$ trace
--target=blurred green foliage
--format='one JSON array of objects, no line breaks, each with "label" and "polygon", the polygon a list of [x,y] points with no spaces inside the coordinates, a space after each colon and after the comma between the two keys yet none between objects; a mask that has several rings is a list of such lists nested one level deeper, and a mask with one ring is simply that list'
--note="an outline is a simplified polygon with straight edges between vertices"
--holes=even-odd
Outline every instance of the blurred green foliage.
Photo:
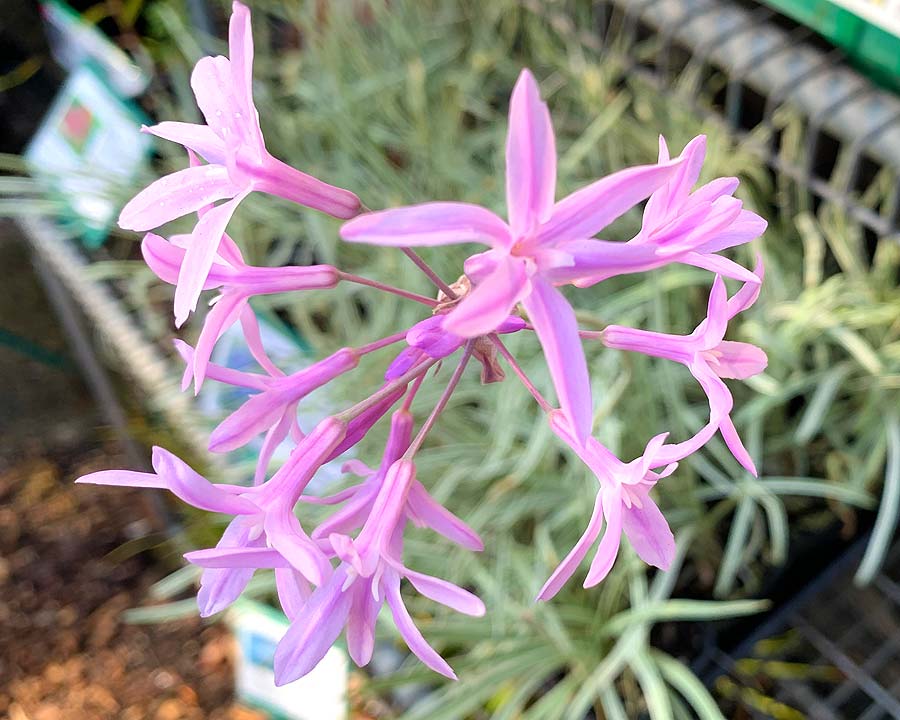
[{"label": "blurred green foliage", "polygon": [[[733,617],[762,609],[756,600],[768,569],[788,559],[792,533],[840,521],[853,531],[856,507],[873,507],[887,469],[885,497],[859,580],[871,578],[890,542],[900,497],[900,329],[899,246],[894,240],[869,238],[835,206],[812,207],[803,189],[767,170],[751,147],[769,140],[764,130],[739,142],[717,120],[659,92],[628,70],[616,45],[600,47],[590,2],[413,2],[283,2],[254,2],[255,94],[268,146],[274,155],[330,182],[352,188],[370,209],[432,199],[460,199],[503,210],[503,150],[508,96],[521,66],[532,68],[550,106],[558,137],[560,194],[626,165],[655,160],[658,132],[677,150],[700,131],[710,138],[704,177],[740,176],[739,197],[771,222],[766,236],[735,256],[747,265],[761,252],[768,273],[760,301],[731,331],[730,338],[756,342],[770,354],[767,373],[735,387],[736,423],[762,473],[757,480],[740,469],[718,438],[659,486],[659,500],[679,539],[679,560],[668,574],[648,572],[626,545],[611,576],[597,589],[582,591],[575,579],[551,604],[533,604],[537,589],[579,536],[590,514],[597,481],[554,440],[538,410],[514,379],[481,388],[472,370],[432,434],[419,462],[419,478],[483,535],[487,551],[477,557],[416,533],[408,545],[409,565],[475,587],[489,607],[485,619],[460,618],[429,603],[412,604],[426,637],[446,653],[461,677],[458,684],[439,684],[405,714],[405,718],[583,718],[592,709],[598,717],[719,718],[715,702],[683,662],[651,646],[648,633],[658,623]],[[647,438],[665,429],[681,440],[704,424],[708,411],[704,395],[684,369],[588,344],[599,439],[627,460],[640,452]],[[337,222],[273,198],[251,197],[228,228],[255,264],[325,262],[429,294],[432,289],[398,251],[343,245],[337,240]],[[697,269],[677,266],[645,276],[616,279],[569,294],[586,329],[614,322],[673,332],[690,330],[703,315],[711,276]],[[284,312],[318,354],[394,331],[422,318],[419,306],[352,286],[298,297],[261,298],[256,307]],[[207,42],[225,52],[224,41],[195,36],[180,1],[159,0],[146,5],[147,47],[161,68],[148,102],[159,119],[198,120],[189,88],[189,71]],[[169,335],[171,288],[159,285],[139,261],[94,266],[97,276],[118,278],[151,335]],[[540,388],[551,388],[534,339],[523,332],[508,343]],[[459,276],[466,249],[440,248],[422,254],[448,280]],[[413,662],[392,677],[371,682],[371,693],[409,682],[434,683],[428,671]],[[777,118],[784,154],[802,145],[803,122],[785,110]],[[343,399],[377,383],[384,356],[358,369]],[[182,150],[160,143],[160,172],[184,166]],[[873,208],[884,202],[891,180],[879,176],[863,198]],[[184,589],[193,577],[188,569],[155,591],[160,598]],[[627,239],[640,221],[636,212],[615,224],[609,238]],[[428,382],[414,407],[426,413],[441,387]],[[362,459],[377,460],[379,432],[360,449]],[[259,578],[251,592],[270,593],[270,579]],[[137,618],[151,621],[167,616],[165,606]]]}]

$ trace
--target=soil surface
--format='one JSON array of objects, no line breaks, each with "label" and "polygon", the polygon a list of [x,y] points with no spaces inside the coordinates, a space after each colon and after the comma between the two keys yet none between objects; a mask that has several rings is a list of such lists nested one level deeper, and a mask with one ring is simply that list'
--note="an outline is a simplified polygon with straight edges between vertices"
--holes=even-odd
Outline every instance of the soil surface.
[{"label": "soil surface", "polygon": [[73,485],[73,479],[87,471],[128,466],[86,391],[32,270],[25,249],[11,224],[0,224],[0,254],[4,291],[0,293],[0,445],[0,717],[12,720],[193,720],[260,720],[263,716],[233,703],[232,642],[223,624],[203,623],[198,617],[160,625],[124,624],[121,612],[145,604],[149,587],[169,571],[153,552],[141,552],[149,543],[148,504],[140,491]]}]

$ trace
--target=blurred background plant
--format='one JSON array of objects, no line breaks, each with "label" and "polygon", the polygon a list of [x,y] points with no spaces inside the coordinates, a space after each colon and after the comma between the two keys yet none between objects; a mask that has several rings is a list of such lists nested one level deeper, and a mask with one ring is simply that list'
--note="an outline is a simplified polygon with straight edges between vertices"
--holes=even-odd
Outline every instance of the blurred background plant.
[{"label": "blurred background plant", "polygon": [[[704,643],[703,633],[675,622],[727,620],[764,610],[767,598],[789,593],[800,581],[778,570],[813,556],[822,536],[852,538],[875,524],[857,579],[864,582],[875,574],[891,541],[900,500],[900,247],[894,238],[873,238],[834,203],[811,203],[804,189],[767,169],[752,146],[777,140],[782,155],[800,153],[803,119],[787,110],[778,114],[775,127],[738,139],[702,106],[663,96],[625,63],[615,45],[599,46],[590,2],[303,2],[254,3],[256,98],[268,147],[279,159],[357,192],[372,209],[431,199],[461,199],[502,210],[505,119],[507,96],[521,67],[531,67],[552,110],[558,135],[560,193],[629,164],[654,161],[659,132],[677,149],[701,131],[710,137],[704,176],[738,175],[743,202],[771,221],[766,235],[736,259],[751,267],[756,251],[766,260],[766,280],[760,300],[730,337],[760,344],[769,354],[769,369],[736,390],[736,423],[761,471],[758,479],[745,473],[717,439],[658,487],[660,503],[679,540],[679,560],[669,574],[651,573],[628,552],[601,587],[585,592],[574,582],[549,605],[532,603],[539,586],[575,541],[591,512],[593,477],[555,442],[538,410],[514,379],[484,388],[471,383],[457,392],[420,459],[420,478],[483,536],[487,550],[479,557],[415,540],[408,545],[412,565],[427,572],[441,565],[450,579],[478,590],[489,608],[487,618],[461,620],[424,604],[415,609],[427,636],[449,653],[461,682],[433,687],[429,673],[411,664],[365,685],[372,699],[413,683],[419,687],[405,718],[650,718],[723,717],[713,698],[689,668]],[[599,438],[623,458],[639,454],[646,439],[666,428],[682,439],[702,425],[708,412],[705,398],[684,369],[588,344]],[[254,264],[328,262],[425,293],[432,292],[399,252],[340,244],[335,221],[266,196],[246,200],[229,229]],[[674,267],[645,276],[616,279],[570,294],[585,328],[613,323],[688,332],[703,315],[711,276],[694,268]],[[224,33],[199,35],[181,2],[121,3],[121,28],[142,31],[141,43],[158,69],[143,105],[156,119],[198,120],[189,85],[190,69],[204,52],[225,52]],[[418,320],[418,308],[352,286],[291,301],[291,297],[260,298],[258,305],[290,323],[317,356]],[[140,261],[134,236],[118,233],[85,272],[113,284],[149,336],[170,356],[170,293]],[[0,210],[46,214],[52,210],[30,188],[17,158],[3,157]],[[165,554],[214,539],[219,529],[188,515],[181,536],[160,548]],[[532,337],[513,337],[509,343],[540,387],[550,387]],[[148,623],[194,611],[192,600],[135,609],[131,619]],[[422,254],[447,279],[459,276],[464,253],[445,248]],[[859,198],[868,207],[881,207],[893,187],[890,176],[878,175]],[[143,440],[165,445],[177,442],[177,430],[135,420]],[[195,578],[182,569],[154,589],[156,599],[176,596]],[[183,167],[186,160],[178,147],[159,142],[159,172]],[[630,238],[640,222],[636,213],[617,223],[613,240]],[[261,577],[247,591],[263,598],[272,592],[271,578]],[[361,375],[374,387],[381,369],[374,363]],[[359,456],[376,457],[378,438],[373,436]],[[239,464],[224,471],[239,478],[248,468]],[[115,4],[105,3],[94,12],[98,19]],[[191,414],[184,423],[209,422]]]}]

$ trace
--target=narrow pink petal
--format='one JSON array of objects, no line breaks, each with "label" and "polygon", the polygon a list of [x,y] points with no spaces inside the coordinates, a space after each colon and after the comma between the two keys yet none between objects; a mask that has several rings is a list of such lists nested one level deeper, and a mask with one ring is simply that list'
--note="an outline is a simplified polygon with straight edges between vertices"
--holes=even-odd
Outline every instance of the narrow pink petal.
[{"label": "narrow pink petal", "polygon": [[376,488],[372,485],[366,485],[356,493],[344,507],[338,510],[322,522],[313,530],[312,535],[314,539],[328,538],[333,535],[348,534],[353,532],[363,526],[370,513],[374,499],[374,492]]},{"label": "narrow pink petal", "polygon": [[532,293],[524,299],[523,303],[540,341],[561,407],[570,421],[573,432],[579,443],[583,444],[590,433],[592,422],[592,399],[589,375],[574,311],[559,291],[538,276],[532,279]]},{"label": "narrow pink petal", "polygon": [[740,184],[738,178],[734,177],[720,177],[709,182],[699,188],[691,194],[688,200],[688,205],[705,202],[712,202],[721,197],[728,195],[732,195]]},{"label": "narrow pink petal", "polygon": [[589,239],[562,242],[557,246],[557,250],[566,252],[569,261],[555,266],[540,265],[542,275],[554,283],[566,283],[574,281],[580,287],[588,286],[605,279],[624,274],[649,271],[680,260],[680,255],[666,252],[656,244],[606,241]]},{"label": "narrow pink petal", "polygon": [[192,233],[191,242],[187,249],[180,269],[175,293],[174,306],[176,326],[182,325],[190,313],[195,310],[199,296],[206,282],[217,254],[218,247],[227,225],[239,203],[245,198],[250,190],[245,190],[230,200],[216,207],[205,214],[196,225]]},{"label": "narrow pink petal", "polygon": [[226,154],[224,142],[209,126],[182,122],[165,121],[152,126],[142,126],[141,131],[180,144],[203,157],[209,163],[224,166]]},{"label": "narrow pink petal", "polygon": [[222,56],[200,58],[196,64],[191,75],[190,83],[198,105],[208,125],[216,135],[222,137],[228,153],[233,150],[227,145],[238,143],[244,138],[243,129],[246,120],[244,116],[245,109],[238,102],[235,91],[231,66],[229,59]]},{"label": "narrow pink petal", "polygon": [[556,595],[575,572],[597,538],[601,530],[603,521],[602,506],[602,493],[598,492],[590,520],[585,531],[568,554],[553,572],[539,592],[536,599],[540,601],[548,601]]},{"label": "narrow pink petal", "polygon": [[493,272],[483,280],[445,317],[443,326],[446,331],[465,338],[476,337],[493,332],[508,316],[517,303],[526,296],[531,287],[525,262],[520,258],[508,256],[498,262]]},{"label": "narrow pink petal", "polygon": [[735,220],[725,229],[718,233],[705,244],[699,247],[698,251],[706,253],[717,252],[749,242],[761,236],[767,228],[767,221],[755,213],[742,209]]},{"label": "narrow pink petal", "polygon": [[539,230],[539,241],[554,244],[561,241],[584,239],[592,237],[639,202],[645,199],[671,177],[681,163],[680,159],[661,164],[639,166],[620,171],[599,180],[579,190],[560,201],[554,207],[550,218]]},{"label": "narrow pink petal", "polygon": [[719,429],[726,444],[732,454],[745,469],[755,477],[759,476],[756,467],[751,457],[742,442],[730,417],[726,416],[721,419]]},{"label": "narrow pink petal", "polygon": [[302,610],[312,594],[312,590],[308,582],[302,575],[292,568],[275,568],[275,578],[277,595],[283,611],[290,621],[294,621],[296,617]]},{"label": "narrow pink petal", "polygon": [[264,151],[262,135],[259,127],[258,114],[252,100],[252,67],[254,52],[251,27],[250,12],[246,6],[239,2],[234,2],[229,27],[229,58],[231,69],[234,95],[241,110],[244,129],[258,151]]},{"label": "narrow pink petal", "polygon": [[129,201],[120,213],[119,224],[122,228],[140,231],[151,230],[179,217],[195,212],[209,203],[234,196],[238,189],[230,180],[226,168],[219,165],[203,165],[195,167],[189,167],[158,179]]},{"label": "narrow pink petal", "polygon": [[549,215],[554,201],[556,178],[556,154],[554,133],[547,105],[541,100],[538,85],[529,70],[523,68],[512,93],[509,112],[509,124],[506,147],[506,192],[509,221],[514,236],[521,237],[530,232]]},{"label": "narrow pink petal", "polygon": [[699,350],[711,349],[717,346],[722,340],[727,329],[728,319],[727,290],[721,276],[716,274],[709,296],[706,317],[688,337],[690,342]]},{"label": "narrow pink petal", "polygon": [[421,595],[466,615],[479,617],[485,615],[485,607],[483,602],[474,594],[454,584],[440,578],[417,572],[404,567],[401,572],[410,582]]},{"label": "narrow pink petal", "polygon": [[642,353],[649,356],[663,358],[686,364],[690,362],[696,352],[692,345],[690,338],[682,336],[638,329],[615,325],[611,325],[603,330],[602,341],[605,346],[610,348]]},{"label": "narrow pink petal", "polygon": [[391,577],[383,579],[386,600],[398,630],[412,652],[428,667],[438,673],[454,680],[458,678],[446,661],[429,645],[415,625],[404,604],[399,591],[399,579],[392,570]]},{"label": "narrow pink petal", "polygon": [[642,508],[634,507],[623,509],[623,528],[626,536],[639,557],[646,563],[664,570],[669,568],[674,557],[676,549],[674,537],[664,516],[652,499],[648,496],[642,499]]},{"label": "narrow pink petal", "polygon": [[407,500],[408,512],[414,522],[425,526],[464,548],[478,552],[484,549],[483,542],[475,531],[463,521],[432,498],[420,481],[415,481],[410,489]]},{"label": "narrow pink petal", "polygon": [[305,676],[320,662],[338,637],[347,620],[351,602],[350,593],[340,591],[346,574],[336,572],[326,584],[316,589],[295,618],[276,648],[274,659],[275,684],[281,686]]},{"label": "narrow pink petal", "polygon": [[706,135],[699,135],[690,141],[682,151],[680,158],[684,161],[673,176],[667,183],[669,209],[679,208],[685,203],[692,188],[698,181],[706,153]]},{"label": "narrow pink petal", "polygon": [[[234,386],[256,390],[264,390],[268,388],[267,377],[259,374],[235,370],[213,363],[207,363],[207,377],[218,382]],[[182,389],[186,389],[193,377],[192,373],[193,369],[194,348],[177,338],[172,340],[177,352],[185,363],[188,371],[187,381],[183,382]]]},{"label": "narrow pink petal", "polygon": [[597,585],[607,576],[613,565],[617,556],[621,540],[623,511],[620,492],[618,488],[603,490],[604,498],[604,512],[607,522],[607,526],[585,580],[583,586],[587,588]]},{"label": "narrow pink petal", "polygon": [[688,440],[663,446],[656,454],[650,467],[657,467],[665,465],[674,464],[692,454],[704,446],[715,434],[718,429],[718,417],[716,420],[710,422]]},{"label": "narrow pink petal", "polygon": [[377,616],[382,603],[374,598],[367,582],[357,581],[350,590],[353,596],[346,629],[347,648],[352,660],[360,667],[367,665],[371,659],[373,654]]},{"label": "narrow pink petal", "polygon": [[678,258],[678,262],[705,269],[722,276],[746,282],[751,282],[759,285],[757,276],[753,273],[737,263],[725,257],[714,254],[705,254],[698,252],[690,252]]},{"label": "narrow pink petal", "polygon": [[193,551],[184,554],[184,558],[189,562],[200,567],[209,568],[286,568],[291,566],[286,559],[274,549],[263,547],[236,547],[234,548],[216,548]]},{"label": "narrow pink petal", "polygon": [[243,305],[247,302],[247,298],[241,294],[226,292],[219,299],[207,315],[194,351],[193,362],[193,372],[195,387],[195,394],[198,393],[206,376],[206,368],[216,343],[223,334],[238,320]]},{"label": "narrow pink petal", "polygon": [[324,555],[301,528],[300,523],[290,508],[276,508],[265,514],[264,526],[267,539],[273,548],[283,555],[288,562],[313,584],[320,585],[330,573],[331,567]]},{"label": "narrow pink petal", "polygon": [[391,408],[406,392],[405,386],[396,390],[387,396],[381,401],[350,421],[344,439],[334,450],[324,462],[328,462],[341,455],[360,441],[369,431]]},{"label": "narrow pink petal", "polygon": [[74,482],[82,484],[89,484],[160,489],[167,489],[168,485],[164,480],[154,473],[150,473],[122,470],[107,470],[91,473],[80,477]]},{"label": "narrow pink petal", "polygon": [[152,453],[152,465],[158,476],[165,481],[167,488],[183,501],[199,509],[230,514],[253,514],[259,509],[250,501],[242,497],[225,492],[217,488],[191,468],[182,460],[161,447],[154,447]]},{"label": "narrow pink petal", "polygon": [[284,376],[284,372],[274,365],[266,352],[262,341],[260,327],[255,313],[248,304],[243,309],[240,316],[240,320],[243,333],[247,346],[255,360],[267,372],[274,377]]},{"label": "narrow pink petal", "polygon": [[210,434],[208,447],[213,452],[219,453],[230,452],[245,445],[258,435],[277,425],[282,418],[286,405],[284,394],[270,390],[251,397],[227,417]]},{"label": "narrow pink petal", "polygon": [[[201,617],[208,617],[222,611],[238,598],[256,571],[252,568],[207,568],[202,572],[197,600]],[[253,525],[247,523],[245,518],[234,518],[226,528],[217,546],[218,549],[260,546],[261,539],[252,541],[248,538]]]},{"label": "narrow pink petal", "polygon": [[279,422],[268,430],[259,451],[254,476],[254,485],[259,487],[265,480],[271,459],[277,449],[287,436],[290,430],[293,417],[296,413],[296,404],[286,410]]},{"label": "narrow pink petal", "polygon": [[746,379],[762,372],[767,366],[767,357],[764,351],[758,347],[749,343],[732,341],[722,341],[715,349],[707,353],[707,361],[719,377],[737,379]]},{"label": "narrow pink petal", "polygon": [[[645,206],[642,221],[641,234],[648,234],[658,227],[664,222],[668,206],[668,182],[651,194]],[[659,149],[658,158],[658,165],[669,161],[670,155],[665,138],[660,134],[658,140]]]},{"label": "narrow pink petal", "polygon": [[342,226],[339,234],[346,241],[391,246],[428,246],[474,242],[501,247],[507,246],[510,240],[509,229],[501,219],[485,208],[471,204],[451,202],[435,202],[363,214]]},{"label": "narrow pink petal", "polygon": [[[352,474],[364,478],[368,477],[374,474],[375,470],[367,465],[359,459],[353,458],[341,464],[341,474]],[[330,504],[325,502],[326,498],[318,498],[318,504]],[[334,502],[339,502],[342,500],[338,500]],[[351,488],[350,490],[356,491]],[[341,491],[345,493],[346,491]]]},{"label": "narrow pink petal", "polygon": [[764,279],[764,266],[762,256],[758,254],[756,265],[753,272],[757,282],[749,282],[744,284],[740,290],[732,297],[728,301],[728,315],[729,319],[752,306],[757,300],[761,290],[761,285]]}]

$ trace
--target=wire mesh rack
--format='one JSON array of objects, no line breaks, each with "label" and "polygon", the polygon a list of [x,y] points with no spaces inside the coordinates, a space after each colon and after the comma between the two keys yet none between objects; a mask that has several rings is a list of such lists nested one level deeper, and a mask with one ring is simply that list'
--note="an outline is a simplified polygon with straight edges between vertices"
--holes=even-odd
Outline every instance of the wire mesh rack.
[{"label": "wire mesh rack", "polygon": [[852,578],[864,550],[865,538],[857,543],[819,579],[755,630],[732,652],[713,650],[705,676],[734,717],[833,720],[889,720],[900,718],[900,543],[894,547],[883,568],[870,585],[858,588]]},{"label": "wire mesh rack", "polygon": [[[808,193],[814,204],[826,201],[844,208],[864,229],[877,237],[900,236],[900,97],[879,88],[848,65],[841,50],[829,46],[805,26],[793,24],[762,3],[719,0],[597,0],[596,6],[603,47],[616,48],[632,71],[700,112],[717,114],[776,173],[791,180]],[[777,118],[786,108],[798,114],[806,122],[801,147],[789,147]],[[893,189],[889,197],[873,207],[861,198],[874,180],[885,175]]]}]

